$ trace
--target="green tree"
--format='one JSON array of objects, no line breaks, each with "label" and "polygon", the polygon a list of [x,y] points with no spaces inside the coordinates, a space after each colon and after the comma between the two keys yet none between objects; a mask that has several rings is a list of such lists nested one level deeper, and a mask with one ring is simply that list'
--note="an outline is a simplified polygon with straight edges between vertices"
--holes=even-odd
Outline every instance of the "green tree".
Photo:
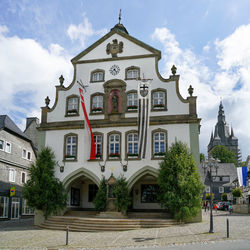
[{"label": "green tree", "polygon": [[65,207],[67,199],[67,195],[62,183],[54,176],[55,157],[54,154],[50,148],[46,147],[39,153],[35,164],[32,165],[29,171],[30,178],[24,186],[22,191],[23,197],[27,200],[28,206],[35,208],[39,210],[42,210],[46,218],[51,214],[57,212]]},{"label": "green tree", "polygon": [[197,169],[193,158],[187,146],[181,142],[175,142],[166,153],[164,160],[160,163],[160,167],[158,179],[159,189],[159,193],[158,198],[160,205],[164,208],[168,209],[170,212],[177,220],[182,221],[197,215],[198,212],[201,208],[201,198],[204,187],[200,180],[200,176]]},{"label": "green tree", "polygon": [[200,153],[200,162],[206,161],[205,160],[205,155],[202,153]]},{"label": "green tree", "polygon": [[222,201],[228,201],[227,196],[226,192],[225,194],[224,192],[221,196]]},{"label": "green tree", "polygon": [[217,145],[219,146],[215,146],[211,151],[211,155],[216,159],[219,159],[221,163],[232,163],[236,164],[236,161],[235,154],[229,150],[224,146],[222,145]]},{"label": "green tree", "polygon": [[[211,200],[211,193],[206,193],[205,195],[205,199],[209,201]],[[214,200],[214,193],[212,193],[212,200]]]},{"label": "green tree", "polygon": [[242,191],[240,187],[236,187],[238,188],[234,188],[232,191],[233,196],[236,197],[242,197]]},{"label": "green tree", "polygon": [[128,187],[127,182],[124,176],[120,176],[116,181],[114,189],[114,193],[116,198],[115,200],[115,204],[119,212],[126,213],[127,210],[131,203],[131,200]]},{"label": "green tree", "polygon": [[103,177],[99,186],[98,192],[97,193],[95,197],[93,202],[96,210],[99,211],[104,211],[106,210],[107,196],[107,187],[105,177]]}]

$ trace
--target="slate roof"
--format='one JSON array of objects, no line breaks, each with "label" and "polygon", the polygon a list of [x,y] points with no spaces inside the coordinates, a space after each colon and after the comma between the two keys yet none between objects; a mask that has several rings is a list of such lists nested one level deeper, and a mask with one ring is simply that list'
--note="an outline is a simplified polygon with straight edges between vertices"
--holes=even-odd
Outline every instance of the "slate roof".
[{"label": "slate roof", "polygon": [[[232,163],[218,163],[219,166],[217,170],[217,176],[230,176],[230,182],[229,182],[223,185],[230,185],[237,177],[237,170],[234,164]],[[201,165],[200,168],[200,173],[201,179],[203,182],[204,184],[206,177],[206,176],[202,167]],[[215,174],[212,175],[215,176]]]},{"label": "slate roof", "polygon": [[20,130],[17,126],[11,119],[8,115],[0,115],[0,130],[6,130],[26,140],[30,142],[31,141],[29,137]]}]

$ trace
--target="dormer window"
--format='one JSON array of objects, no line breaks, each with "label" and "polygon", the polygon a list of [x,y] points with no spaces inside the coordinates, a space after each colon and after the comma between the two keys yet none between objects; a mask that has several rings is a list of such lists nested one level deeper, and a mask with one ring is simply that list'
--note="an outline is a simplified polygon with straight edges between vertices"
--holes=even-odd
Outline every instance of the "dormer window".
[{"label": "dormer window", "polygon": [[139,79],[140,77],[140,69],[137,67],[133,66],[128,68],[125,70],[125,79],[128,80],[135,79]]},{"label": "dormer window", "polygon": [[104,70],[94,70],[96,71],[92,71],[91,74],[91,78],[90,82],[103,82],[104,80]]},{"label": "dormer window", "polygon": [[74,116],[79,115],[79,97],[75,95],[74,95],[67,97],[67,101],[66,101],[67,103],[66,116]]}]

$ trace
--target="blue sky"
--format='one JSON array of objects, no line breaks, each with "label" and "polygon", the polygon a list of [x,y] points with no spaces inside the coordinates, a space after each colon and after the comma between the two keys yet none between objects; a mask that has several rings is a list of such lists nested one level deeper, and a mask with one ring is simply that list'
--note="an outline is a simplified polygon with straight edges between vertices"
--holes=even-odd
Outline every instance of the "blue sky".
[{"label": "blue sky", "polygon": [[66,0],[18,0],[14,1],[0,0],[0,102],[1,114],[8,114],[20,127],[24,128],[25,116],[40,116],[40,107],[44,105],[44,98],[49,95],[53,104],[55,92],[54,86],[58,83],[58,77],[63,74],[66,82],[71,83],[73,73],[70,59],[92,44],[111,29],[118,21],[119,8],[122,8],[122,22],[127,29],[130,35],[162,51],[162,58],[159,63],[161,75],[168,77],[172,63],[177,66],[177,72],[181,75],[180,86],[181,94],[186,98],[188,85],[192,84],[194,88],[194,94],[198,96],[198,111],[202,121],[201,125],[200,144],[201,152],[205,153],[211,132],[216,122],[219,102],[222,97],[226,115],[226,121],[233,126],[235,135],[239,138],[239,144],[244,160],[250,152],[250,119],[246,111],[250,109],[249,99],[250,95],[250,17],[249,13],[250,1],[246,0],[222,0],[218,1],[200,0],[193,1],[183,0],[170,1],[166,0],[135,0],[131,1],[111,0],[102,1]]}]

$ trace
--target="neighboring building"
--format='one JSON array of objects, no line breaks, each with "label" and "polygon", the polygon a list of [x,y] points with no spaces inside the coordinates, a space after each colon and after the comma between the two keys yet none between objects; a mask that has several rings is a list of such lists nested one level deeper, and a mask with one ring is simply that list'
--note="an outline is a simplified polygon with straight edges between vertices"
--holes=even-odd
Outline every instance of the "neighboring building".
[{"label": "neighboring building", "polygon": [[232,188],[234,187],[234,183],[237,177],[237,171],[235,165],[232,163],[218,163],[217,173],[213,172],[212,177],[213,180],[212,185],[212,191],[211,191],[210,186],[210,182],[209,177],[207,172],[206,174],[202,168],[201,167],[200,172],[201,178],[205,186],[205,190],[203,194],[203,199],[205,199],[205,195],[206,193],[210,193],[212,192],[214,194],[214,198],[217,202],[221,200],[221,196],[223,193],[227,193],[228,199],[232,201],[233,199],[231,192],[232,192]]},{"label": "neighboring building", "polygon": [[236,160],[238,160],[238,156],[239,152],[238,147],[238,138],[234,136],[233,128],[231,126],[231,134],[229,130],[229,125],[226,123],[223,105],[222,106],[222,102],[220,102],[218,115],[218,119],[217,123],[215,127],[214,133],[212,132],[209,144],[208,145],[208,154],[209,156],[211,151],[215,146],[222,145],[226,147],[226,148],[235,154]]},{"label": "neighboring building", "polygon": [[31,164],[36,160],[36,156],[35,152],[34,147],[30,138],[21,131],[15,124],[7,115],[0,115],[0,219],[16,219],[23,215],[29,215],[33,213],[33,210],[27,207],[26,202],[22,197],[22,187],[27,181],[29,177],[28,174],[28,170]]},{"label": "neighboring building", "polygon": [[[67,88],[63,84],[64,78],[60,76],[60,85],[56,86],[56,101],[50,109],[49,104],[49,97],[45,100],[46,106],[42,108],[42,115],[40,127],[40,146],[50,146],[55,153],[58,164],[54,175],[62,181],[69,194],[69,200],[68,207],[87,209],[93,208],[93,199],[103,176],[110,181],[122,175],[126,178],[131,193],[133,209],[160,209],[156,198],[159,163],[164,157],[166,150],[177,140],[184,142],[189,146],[196,162],[199,166],[199,132],[200,120],[197,116],[196,109],[196,97],[192,96],[193,90],[191,86],[188,91],[190,96],[185,99],[179,94],[179,75],[176,75],[176,67],[172,66],[172,75],[167,79],[162,78],[158,70],[158,62],[161,58],[161,52],[140,41],[129,35],[125,27],[119,23],[107,34],[71,60],[75,71],[72,83]],[[78,82],[83,84],[83,95],[86,114],[83,114]],[[89,124],[93,132],[93,141],[91,140]],[[92,148],[90,142],[94,143]],[[140,131],[138,135],[138,126]]]},{"label": "neighboring building", "polygon": [[25,133],[31,140],[33,144],[36,151],[37,153],[38,149],[38,132],[37,128],[39,125],[39,119],[35,117],[30,117],[26,118],[26,127],[24,131],[24,135]]}]

